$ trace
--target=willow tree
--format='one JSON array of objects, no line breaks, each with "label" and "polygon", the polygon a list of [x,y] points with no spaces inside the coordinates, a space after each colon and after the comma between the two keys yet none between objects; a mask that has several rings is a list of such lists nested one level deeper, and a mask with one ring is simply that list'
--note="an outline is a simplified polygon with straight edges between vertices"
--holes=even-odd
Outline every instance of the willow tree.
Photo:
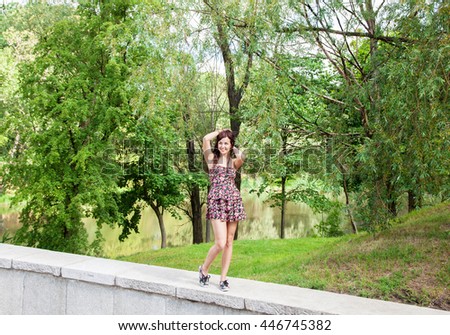
[{"label": "willow tree", "polygon": [[426,195],[432,195],[445,201],[449,198],[450,144],[448,136],[449,128],[448,120],[449,94],[448,88],[450,81],[448,66],[450,62],[450,53],[448,46],[450,35],[448,20],[450,6],[441,1],[436,1],[431,3],[418,3],[408,9],[415,15],[400,19],[397,26],[400,35],[407,36],[412,41],[407,48],[386,48],[381,51],[392,55],[388,63],[379,70],[380,94],[383,98],[383,112],[377,119],[377,123],[383,125],[383,135],[387,146],[394,147],[388,152],[393,162],[392,169],[396,171],[397,183],[400,192],[407,195],[408,211],[424,206]]},{"label": "willow tree", "polygon": [[[375,226],[398,214],[398,205],[405,191],[414,193],[420,185],[406,182],[407,170],[411,171],[420,165],[421,179],[408,174],[414,180],[426,180],[425,176],[435,174],[429,163],[433,162],[432,155],[415,155],[424,150],[405,150],[412,138],[418,149],[427,141],[406,130],[414,121],[414,114],[422,117],[428,113],[426,108],[412,108],[411,101],[419,102],[413,96],[425,91],[415,90],[425,78],[411,75],[409,62],[425,65],[427,62],[415,61],[413,55],[420,55],[425,59],[425,45],[435,51],[441,60],[446,51],[439,46],[447,28],[441,19],[440,25],[433,23],[437,17],[444,17],[449,7],[441,1],[426,3],[419,1],[396,3],[376,2],[368,0],[343,2],[327,1],[313,2],[303,1],[290,5],[296,19],[279,28],[280,32],[296,35],[312,43],[340,77],[340,81],[332,90],[335,101],[329,100],[329,117],[332,127],[334,151],[339,152],[336,163],[349,192],[354,195],[354,200],[359,199],[359,220]],[[432,75],[422,87],[435,86],[433,93],[442,92],[446,79],[443,71],[429,71]],[[409,89],[405,91],[388,75],[389,71],[395,72],[399,78],[408,79]],[[408,155],[399,153],[403,151],[417,157],[409,167],[403,161]],[[428,93],[428,99],[421,99],[422,106],[432,102]],[[413,25],[422,35],[411,34]],[[447,99],[444,92],[439,99],[445,104]],[[442,132],[436,129],[431,133],[439,137]],[[411,92],[410,97],[403,92]],[[417,112],[411,114],[411,108]]]}]

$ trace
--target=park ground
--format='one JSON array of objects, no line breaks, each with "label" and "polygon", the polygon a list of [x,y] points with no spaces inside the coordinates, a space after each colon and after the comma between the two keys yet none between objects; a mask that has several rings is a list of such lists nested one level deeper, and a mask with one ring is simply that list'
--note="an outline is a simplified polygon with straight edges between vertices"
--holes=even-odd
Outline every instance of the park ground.
[{"label": "park ground", "polygon": [[[296,286],[417,305],[450,311],[450,203],[446,202],[435,206],[421,209],[402,216],[393,221],[390,229],[375,233],[362,233],[335,238],[308,237],[296,239],[274,240],[238,240],[234,242],[233,260],[228,276]],[[203,244],[149,251],[118,258],[127,261],[195,271],[203,261],[212,243]],[[219,280],[215,274],[220,274],[220,256],[211,267],[212,280]]]}]

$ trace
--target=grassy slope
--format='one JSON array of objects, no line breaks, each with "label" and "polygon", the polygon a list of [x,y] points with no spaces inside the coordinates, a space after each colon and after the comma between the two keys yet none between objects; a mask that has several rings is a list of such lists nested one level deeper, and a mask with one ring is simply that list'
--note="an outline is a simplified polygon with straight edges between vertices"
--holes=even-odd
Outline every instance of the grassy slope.
[{"label": "grassy slope", "polygon": [[[340,238],[308,238],[281,240],[235,241],[233,260],[229,273],[230,277],[239,277],[343,293],[442,309],[450,310],[450,203],[444,203],[437,206],[411,213],[401,218],[390,230],[373,235],[365,234],[351,235]],[[148,252],[120,258],[129,261],[164,266],[195,271],[202,262],[211,244],[203,244]],[[217,275],[220,271],[220,257],[213,264],[210,272]],[[217,277],[213,275],[213,280],[218,281]]]}]

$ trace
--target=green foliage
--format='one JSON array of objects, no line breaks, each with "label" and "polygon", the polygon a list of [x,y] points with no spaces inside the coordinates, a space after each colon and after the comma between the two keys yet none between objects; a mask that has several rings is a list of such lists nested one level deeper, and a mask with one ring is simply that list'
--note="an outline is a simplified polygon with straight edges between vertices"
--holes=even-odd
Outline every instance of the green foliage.
[{"label": "green foliage", "polygon": [[[424,202],[425,195],[430,194],[439,199],[445,199],[448,195],[449,176],[448,123],[444,112],[448,109],[448,27],[445,22],[449,7],[441,1],[426,2],[407,2],[395,4],[383,4],[377,13],[365,3],[355,9],[344,25],[347,31],[364,32],[365,28],[355,23],[362,22],[372,25],[376,36],[355,37],[343,39],[342,35],[332,33],[322,34],[317,31],[333,24],[333,17],[340,16],[345,10],[345,4],[338,2],[318,2],[313,5],[303,7],[293,2],[291,8],[299,14],[298,25],[304,28],[303,35],[309,35],[327,58],[340,77],[334,77],[324,86],[336,103],[328,103],[322,113],[318,112],[315,121],[309,125],[331,144],[332,156],[326,154],[332,165],[327,164],[327,179],[337,184],[345,182],[348,195],[356,206],[354,216],[362,228],[373,231],[389,228],[389,221],[403,210],[402,200],[407,194],[409,209],[420,207]],[[287,63],[282,66],[287,69],[292,65]]]},{"label": "green foliage", "polygon": [[170,159],[171,150],[167,147],[171,141],[166,137],[171,135],[167,127],[165,134],[154,133],[149,125],[151,121],[143,119],[136,127],[133,138],[128,138],[127,144],[123,149],[127,151],[122,154],[122,161],[123,173],[119,181],[119,185],[122,189],[120,196],[120,210],[124,218],[119,224],[122,228],[121,240],[125,239],[131,232],[138,232],[142,209],[144,205],[148,205],[158,214],[163,214],[164,210],[169,210],[173,216],[178,216],[175,208],[184,198],[181,186],[185,179],[185,175],[174,171]]},{"label": "green foliage", "polygon": [[[28,104],[22,114],[10,115],[15,122],[24,125],[20,132],[21,150],[5,168],[5,184],[15,191],[15,202],[25,202],[20,218],[22,226],[14,237],[15,243],[75,253],[99,253],[100,234],[94,243],[89,246],[88,237],[82,219],[86,217],[96,218],[99,228],[103,223],[113,224],[120,216],[114,194],[119,170],[115,160],[113,143],[126,123],[129,110],[126,83],[130,71],[126,63],[126,49],[124,44],[114,45],[116,38],[122,38],[124,42],[130,39],[131,34],[124,34],[118,37],[115,25],[120,27],[127,17],[111,12],[108,18],[93,14],[92,7],[80,5],[77,15],[68,16],[56,22],[46,30],[35,47],[34,61],[21,63],[21,91]],[[105,14],[103,6],[100,14]]]},{"label": "green foliage", "polygon": [[318,233],[324,237],[338,237],[344,235],[342,228],[342,205],[339,203],[334,203],[332,209],[328,210],[326,219],[321,221],[317,226]]},{"label": "green foliage", "polygon": [[326,212],[331,209],[331,202],[325,195],[325,191],[330,189],[330,185],[325,177],[326,173],[325,150],[326,143],[321,136],[321,132],[328,128],[326,116],[326,104],[316,95],[309,91],[305,91],[298,82],[306,83],[318,91],[324,91],[328,84],[328,76],[320,59],[304,59],[292,58],[285,54],[277,54],[276,57],[281,67],[286,67],[284,72],[276,70],[264,63],[260,64],[254,73],[249,98],[243,103],[243,112],[249,134],[247,138],[248,151],[252,154],[246,172],[258,174],[264,181],[252,192],[263,193],[268,193],[268,200],[272,205],[283,209],[285,202],[297,202],[306,203],[316,212]]},{"label": "green foliage", "polygon": [[[381,224],[398,212],[396,206],[402,194],[410,193],[414,202],[409,205],[419,207],[423,205],[425,194],[432,194],[438,197],[448,193],[450,161],[448,134],[448,125],[445,114],[448,109],[448,64],[450,60],[450,50],[443,40],[443,28],[440,15],[431,4],[430,7],[424,6],[413,20],[402,20],[398,27],[399,32],[417,40],[406,48],[394,48],[390,47],[380,48],[377,58],[384,63],[378,70],[377,86],[380,96],[377,113],[373,115],[372,121],[376,132],[370,141],[366,141],[364,147],[359,154],[359,171],[365,178],[361,191],[370,208],[366,208],[363,221]],[[369,182],[375,186],[372,193],[367,190]],[[361,204],[362,214],[365,206]]]},{"label": "green foliage", "polygon": [[[449,96],[448,92],[450,55],[448,18],[449,6],[443,1],[384,2],[377,13],[364,1],[350,11],[339,1],[307,3],[291,1],[253,2],[222,2],[114,0],[87,2],[74,6],[37,3],[4,6],[0,18],[0,94],[2,185],[15,194],[15,204],[22,206],[21,229],[14,238],[17,243],[73,252],[99,252],[101,237],[98,231],[95,243],[89,246],[83,222],[86,217],[95,218],[98,224],[120,224],[123,229],[122,239],[137,229],[143,204],[153,206],[157,215],[167,210],[173,212],[196,189],[199,198],[205,191],[207,180],[201,169],[202,157],[197,151],[186,160],[186,143],[198,149],[201,136],[217,125],[226,126],[230,120],[228,107],[239,101],[234,121],[242,122],[239,144],[248,154],[243,171],[262,181],[255,193],[267,193],[272,205],[283,207],[286,201],[303,202],[328,216],[319,226],[320,233],[328,236],[340,234],[338,210],[330,199],[345,191],[347,215],[362,228],[375,233],[396,226],[395,217],[403,211],[422,207],[429,201],[441,201],[450,198]],[[336,34],[335,17],[341,17],[346,33]],[[218,54],[226,56],[228,68],[219,70]]]}]

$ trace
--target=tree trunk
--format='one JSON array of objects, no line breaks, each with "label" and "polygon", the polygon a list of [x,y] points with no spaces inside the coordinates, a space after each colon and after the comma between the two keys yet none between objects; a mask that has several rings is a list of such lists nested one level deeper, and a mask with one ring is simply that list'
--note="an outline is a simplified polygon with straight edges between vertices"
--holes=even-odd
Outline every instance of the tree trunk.
[{"label": "tree trunk", "polygon": [[345,195],[346,203],[346,207],[349,218],[353,233],[356,234],[358,233],[357,227],[355,222],[354,221],[350,207],[349,195],[348,188],[347,179],[343,173],[343,187]]},{"label": "tree trunk", "polygon": [[[191,184],[189,188],[192,217],[193,237],[193,244],[198,244],[203,242],[202,216],[201,210],[200,189],[197,184]],[[195,164],[195,144],[194,140],[186,140],[186,146],[188,157],[188,167],[190,172],[197,172]]]},{"label": "tree trunk", "polygon": [[387,200],[387,206],[389,213],[393,216],[391,217],[396,217],[397,215],[397,204],[396,199],[394,199],[393,193],[392,191],[388,189]]},{"label": "tree trunk", "polygon": [[343,186],[346,202],[346,207],[353,233],[356,234],[358,233],[357,227],[355,222],[354,221],[352,213],[350,207],[349,193],[348,186],[348,182],[346,176],[347,171],[343,164],[338,160],[336,160],[336,163],[338,168],[341,173],[343,180]]},{"label": "tree trunk", "polygon": [[164,223],[163,215],[164,211],[162,208],[161,211],[160,211],[158,206],[153,203],[150,203],[151,208],[153,209],[157,217],[160,229],[161,237],[161,249],[166,248],[167,244],[167,240],[166,231]]},{"label": "tree trunk", "polygon": [[[286,196],[286,188],[287,176],[285,172],[282,176],[281,181],[281,215],[280,234],[280,238],[283,239],[285,238],[285,218]],[[281,153],[283,162],[287,154],[287,148],[288,134],[287,130],[283,128],[283,130],[281,134],[282,144],[282,148]]]},{"label": "tree trunk", "polygon": [[164,223],[163,214],[161,213],[157,213],[158,220],[160,228],[161,234],[161,249],[166,248],[167,244],[167,240],[165,227]]},{"label": "tree trunk", "polygon": [[203,242],[202,216],[201,209],[200,194],[200,190],[198,185],[193,185],[191,191],[190,199],[191,201],[192,218],[193,234],[193,244],[198,244]]},{"label": "tree trunk", "polygon": [[388,203],[388,207],[390,214],[394,217],[398,216],[397,215],[397,205],[395,200],[391,199],[390,199]]},{"label": "tree trunk", "polygon": [[286,191],[286,183],[287,177],[285,176],[282,177],[281,185],[282,189],[281,191],[282,195],[281,206],[281,215],[280,234],[280,238],[283,239],[285,238],[285,219]]}]

